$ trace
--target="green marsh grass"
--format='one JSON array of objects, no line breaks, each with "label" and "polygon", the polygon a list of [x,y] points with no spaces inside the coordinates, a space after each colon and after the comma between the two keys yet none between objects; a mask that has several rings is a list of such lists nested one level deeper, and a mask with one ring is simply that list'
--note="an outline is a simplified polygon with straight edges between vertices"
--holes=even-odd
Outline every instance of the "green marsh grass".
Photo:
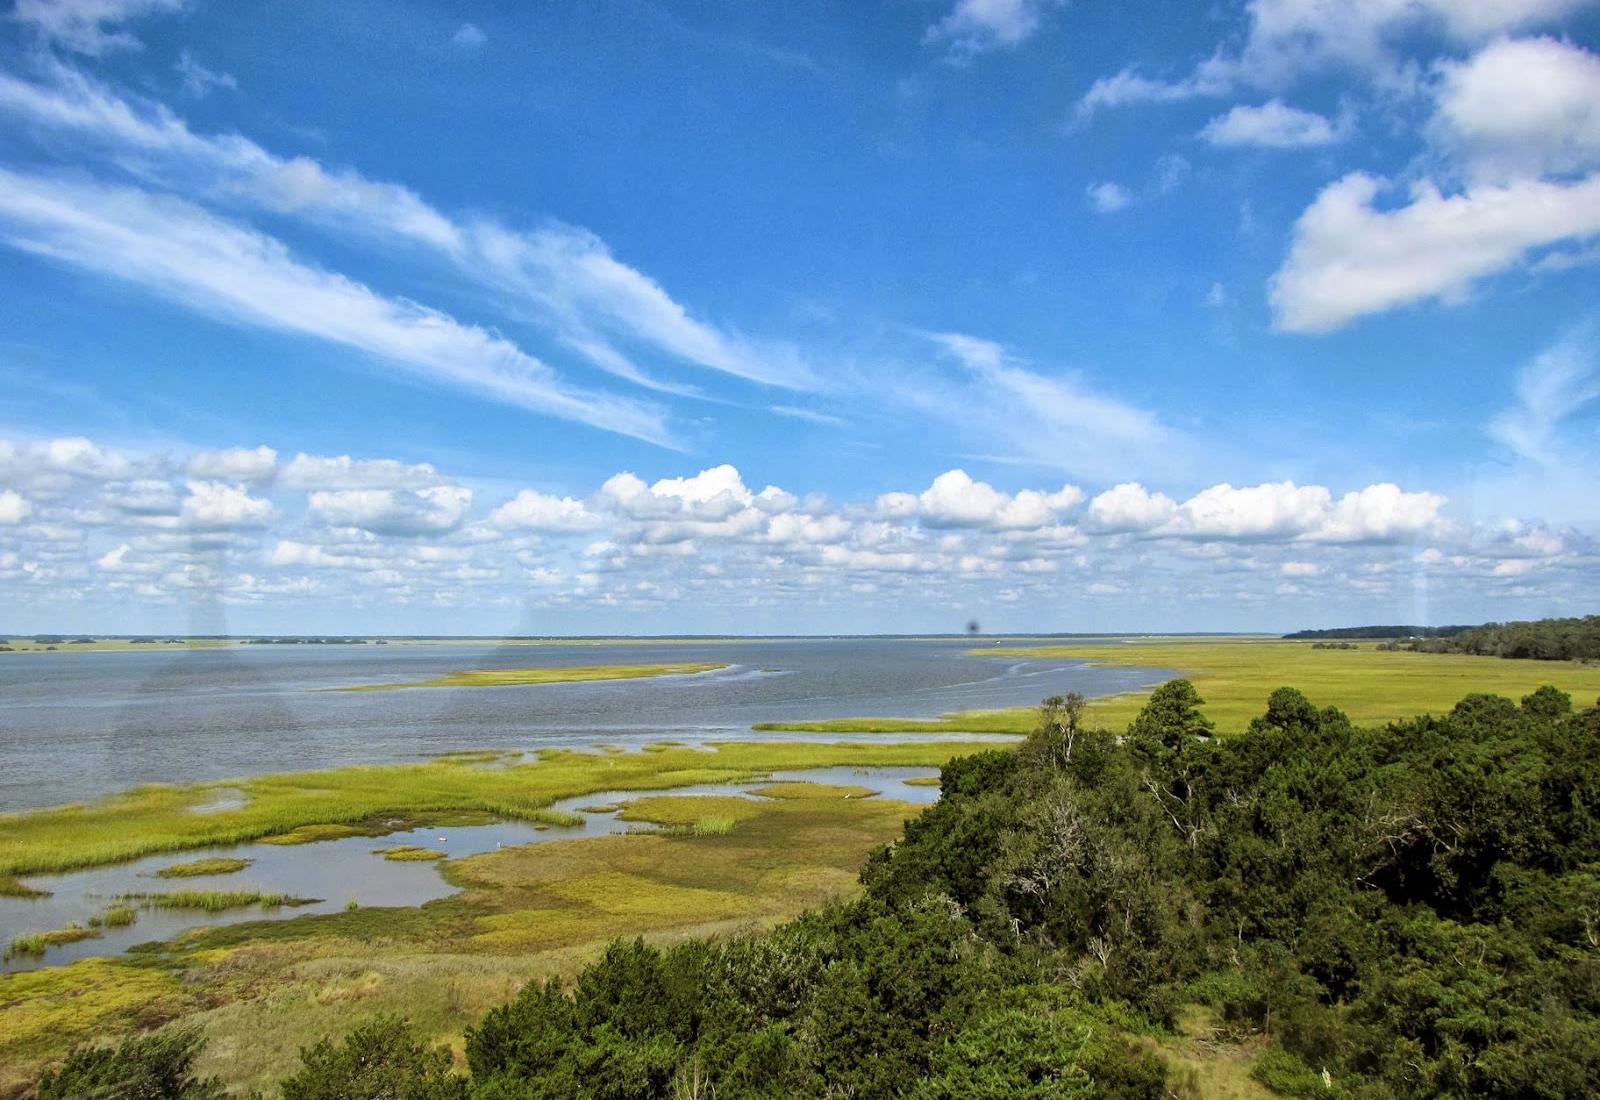
[{"label": "green marsh grass", "polygon": [[[1222,732],[1241,731],[1264,710],[1267,697],[1278,686],[1294,686],[1321,705],[1337,706],[1358,723],[1379,724],[1427,713],[1444,713],[1469,692],[1485,692],[1517,699],[1548,683],[1570,693],[1580,707],[1600,696],[1600,668],[1570,663],[1446,654],[1377,651],[1370,642],[1351,650],[1313,650],[1310,641],[1235,638],[1133,639],[1103,643],[978,648],[969,652],[982,656],[1085,660],[1104,665],[1159,669],[1152,679],[1188,677],[1206,701],[1204,711]],[[756,724],[755,729],[818,733],[1029,733],[1038,717],[1033,707],[956,712],[935,719],[857,718]],[[1115,730],[1125,728],[1146,702],[1148,689],[1089,700],[1089,720]]]},{"label": "green marsh grass", "polygon": [[[1482,692],[1518,699],[1547,683],[1572,694],[1578,706],[1589,705],[1600,692],[1600,668],[1561,662],[1405,652],[1380,652],[1369,642],[1350,650],[1314,650],[1308,641],[1234,638],[1132,641],[1122,643],[986,649],[979,652],[997,656],[1083,659],[1115,665],[1168,669],[1191,680],[1207,703],[1203,709],[1222,732],[1241,731],[1264,710],[1268,695],[1279,686],[1294,686],[1322,706],[1336,706],[1360,724],[1379,724],[1427,713],[1445,713],[1469,693]],[[1139,692],[1090,701],[1090,717],[1114,728],[1123,728],[1142,708],[1147,693]]]},{"label": "green marsh grass", "polygon": [[781,781],[755,789],[750,793],[767,798],[819,798],[856,799],[874,796],[877,792],[875,788],[857,785],[828,784],[800,781]]},{"label": "green marsh grass", "polygon": [[125,905],[113,905],[106,910],[100,918],[106,927],[124,927],[134,924],[137,918],[137,912],[133,907]]},{"label": "green marsh grass", "polygon": [[282,906],[293,906],[313,903],[316,899],[301,898],[279,892],[266,892],[253,890],[223,891],[180,890],[164,893],[136,893],[123,895],[123,902],[136,902],[149,908],[198,910],[210,913],[216,913],[248,907],[276,908]]},{"label": "green marsh grass", "polygon": [[[643,935],[657,942],[763,928],[859,888],[858,871],[868,852],[892,839],[918,807],[883,799],[804,798],[711,800],[654,794],[642,801],[648,817],[670,816],[688,825],[685,835],[648,834],[551,841],[502,849],[442,864],[441,873],[462,892],[421,907],[368,907],[201,929],[145,952],[117,959],[93,959],[0,977],[0,1093],[36,1078],[38,1063],[87,1038],[106,1040],[168,1020],[203,1027],[210,1041],[201,1072],[219,1074],[238,1092],[269,1087],[297,1063],[299,1049],[382,1012],[403,1012],[431,1039],[459,1046],[462,1031],[532,978],[569,976],[615,936]],[[930,745],[920,761],[903,746],[830,746],[798,745],[693,753],[662,762],[660,753],[555,763],[573,773],[539,779],[540,791],[567,790],[581,781],[590,789],[645,789],[665,772],[698,783],[716,778],[739,781],[806,766],[893,763],[933,767],[952,754],[980,746]],[[738,815],[731,833],[692,835],[700,820]],[[685,764],[716,762],[712,773]]]},{"label": "green marsh grass", "polygon": [[27,898],[42,898],[50,896],[50,891],[33,887],[8,874],[0,874],[0,896]]},{"label": "green marsh grass", "polygon": [[7,958],[22,956],[37,956],[45,954],[48,948],[97,937],[101,934],[97,929],[74,922],[62,928],[44,932],[20,934],[11,940],[5,953]]},{"label": "green marsh grass", "polygon": [[[518,819],[560,827],[582,823],[579,815],[549,810],[552,801],[612,790],[660,790],[677,786],[746,782],[780,771],[837,766],[939,766],[952,757],[986,749],[982,743],[948,742],[894,744],[787,742],[727,743],[704,747],[609,755],[550,749],[527,762],[494,769],[436,761],[270,775],[189,786],[147,785],[85,804],[0,814],[0,875],[31,874],[109,864],[155,854],[260,840],[276,843],[300,843],[340,836],[371,835],[454,820]],[[212,801],[217,788],[239,789],[246,796],[242,804],[202,815],[190,808]]]},{"label": "green marsh grass", "polygon": [[447,853],[438,849],[407,845],[376,849],[374,853],[389,861],[406,862],[432,861],[445,859]]},{"label": "green marsh grass", "polygon": [[251,865],[253,861],[247,858],[211,857],[169,865],[155,872],[157,878],[183,878],[234,873],[242,870]]}]

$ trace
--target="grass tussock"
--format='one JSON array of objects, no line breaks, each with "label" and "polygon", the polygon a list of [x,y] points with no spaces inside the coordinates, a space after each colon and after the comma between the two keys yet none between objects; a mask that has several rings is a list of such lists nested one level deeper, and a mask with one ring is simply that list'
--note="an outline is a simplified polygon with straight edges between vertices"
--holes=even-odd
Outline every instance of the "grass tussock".
[{"label": "grass tussock", "polygon": [[0,896],[26,898],[42,898],[50,896],[49,891],[33,887],[8,874],[0,874]]},{"label": "grass tussock", "polygon": [[100,918],[104,925],[111,928],[128,926],[134,924],[137,918],[137,910],[127,905],[113,905],[104,912]]},{"label": "grass tussock", "polygon": [[211,857],[173,864],[163,868],[154,873],[161,878],[184,878],[235,873],[244,869],[251,865],[253,861],[247,858]]},{"label": "grass tussock", "polygon": [[908,778],[903,781],[906,786],[919,787],[938,787],[942,784],[939,776],[916,776]]},{"label": "grass tussock", "polygon": [[[374,836],[417,825],[505,818],[557,826],[580,825],[582,816],[549,810],[551,802],[611,790],[661,790],[684,785],[746,782],[780,771],[847,765],[938,767],[952,757],[982,750],[981,744],[955,742],[886,744],[790,742],[754,742],[603,756],[571,750],[548,750],[527,762],[492,768],[435,761],[272,775],[190,786],[148,785],[85,804],[0,814],[0,876],[69,870],[170,852],[255,841],[292,845],[349,836]],[[191,807],[212,801],[219,786],[244,792],[243,805],[196,815]]]},{"label": "grass tussock", "polygon": [[870,797],[878,793],[874,788],[859,785],[829,784],[798,781],[775,782],[756,789],[750,793],[768,798],[789,799],[856,799]]},{"label": "grass tussock", "polygon": [[560,683],[606,681],[696,674],[719,670],[729,666],[712,663],[676,663],[672,664],[631,664],[623,665],[474,670],[456,672],[432,679],[410,682],[357,685],[333,690],[348,691],[375,691],[426,688],[525,686]]},{"label": "grass tussock", "polygon": [[446,859],[447,854],[442,850],[411,845],[402,845],[386,848],[375,849],[374,853],[382,856],[385,860],[399,862],[420,862]]},{"label": "grass tussock", "polygon": [[12,938],[5,952],[6,959],[21,956],[42,956],[49,948],[100,936],[97,929],[74,922],[62,928],[44,932],[25,933]]},{"label": "grass tussock", "polygon": [[693,833],[697,836],[725,836],[731,834],[735,828],[736,822],[734,818],[721,816],[713,816],[700,819],[693,824]]},{"label": "grass tussock", "polygon": [[311,904],[317,899],[300,898],[280,892],[267,892],[252,890],[220,891],[180,890],[163,893],[140,893],[123,895],[123,902],[136,902],[149,908],[196,910],[213,913],[254,906],[265,908]]}]

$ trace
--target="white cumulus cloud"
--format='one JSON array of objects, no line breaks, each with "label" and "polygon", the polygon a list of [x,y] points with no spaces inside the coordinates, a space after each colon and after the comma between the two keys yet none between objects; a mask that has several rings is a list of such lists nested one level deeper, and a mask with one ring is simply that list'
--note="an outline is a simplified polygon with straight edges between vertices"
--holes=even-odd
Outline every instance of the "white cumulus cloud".
[{"label": "white cumulus cloud", "polygon": [[1289,331],[1315,333],[1335,330],[1357,318],[1425,300],[1459,301],[1478,280],[1514,267],[1536,249],[1565,241],[1586,240],[1600,233],[1600,175],[1570,183],[1523,179],[1500,186],[1479,186],[1448,196],[1430,181],[1415,184],[1406,204],[1386,210],[1376,204],[1385,181],[1357,171],[1326,187],[1296,223],[1289,255],[1271,281],[1270,297],[1277,327]]},{"label": "white cumulus cloud", "polygon": [[1302,148],[1329,145],[1343,139],[1343,129],[1324,116],[1287,105],[1280,100],[1274,99],[1258,106],[1235,105],[1228,113],[1212,119],[1200,132],[1199,136],[1213,145],[1224,146],[1250,146],[1280,149]]}]

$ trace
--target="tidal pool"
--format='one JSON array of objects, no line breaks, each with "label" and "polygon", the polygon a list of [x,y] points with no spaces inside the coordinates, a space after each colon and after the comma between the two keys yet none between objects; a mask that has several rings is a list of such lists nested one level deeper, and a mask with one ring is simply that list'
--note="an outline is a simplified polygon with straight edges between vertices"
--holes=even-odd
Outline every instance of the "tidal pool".
[{"label": "tidal pool", "polygon": [[[666,796],[731,795],[756,799],[758,789],[780,780],[866,786],[877,792],[874,797],[924,804],[938,800],[939,788],[906,784],[907,779],[938,774],[933,768],[870,768],[841,767],[771,772],[767,777],[736,784],[711,784],[644,790],[604,791],[557,801],[551,810],[580,811],[581,823],[570,827],[542,826],[520,821],[408,829],[376,837],[356,836],[289,846],[260,843],[202,848],[147,857],[128,863],[54,875],[28,876],[26,883],[52,893],[42,898],[0,897],[0,948],[22,934],[86,924],[126,895],[186,891],[257,891],[318,900],[301,906],[247,906],[214,913],[195,910],[149,908],[130,902],[139,912],[133,925],[100,928],[98,936],[48,948],[42,955],[18,954],[3,962],[4,971],[29,970],[87,957],[119,954],[133,945],[168,940],[190,929],[340,911],[352,902],[361,907],[417,906],[457,891],[439,872],[439,861],[384,860],[381,850],[407,845],[442,851],[449,858],[460,858],[508,846],[652,830],[650,824],[618,820],[621,805],[637,799]],[[155,874],[164,867],[208,857],[251,859],[248,867],[234,873],[163,879]]]}]

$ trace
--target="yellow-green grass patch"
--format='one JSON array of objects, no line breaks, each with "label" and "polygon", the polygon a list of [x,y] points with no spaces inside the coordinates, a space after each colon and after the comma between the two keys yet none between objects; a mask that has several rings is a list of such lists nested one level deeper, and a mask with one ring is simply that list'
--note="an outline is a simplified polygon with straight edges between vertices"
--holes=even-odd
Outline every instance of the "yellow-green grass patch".
[{"label": "yellow-green grass patch", "polygon": [[0,975],[0,1095],[11,1095],[9,1089],[33,1078],[32,1061],[67,1050],[74,1042],[169,1019],[187,1005],[179,978],[165,971],[118,960],[90,958],[60,966]]},{"label": "yellow-green grass patch", "polygon": [[[441,871],[462,892],[417,908],[376,907],[195,930],[157,950],[140,952],[141,965],[102,965],[93,971],[95,984],[69,983],[115,1005],[140,1003],[122,990],[139,989],[160,1016],[84,1008],[87,1033],[110,1042],[133,1026],[168,1019],[203,1027],[210,1041],[201,1072],[219,1074],[234,1089],[264,1088],[295,1066],[299,1048],[385,1012],[405,1013],[430,1038],[460,1047],[461,1032],[530,977],[571,975],[614,937],[643,935],[655,942],[765,928],[859,887],[858,869],[869,852],[894,837],[918,807],[882,799],[733,799],[747,815],[725,836],[644,834],[547,842],[502,849],[442,864]],[[64,1051],[86,1028],[64,1029],[56,1040],[29,1022],[62,997],[0,982],[0,1062],[37,1064]],[[672,816],[691,823],[726,815],[720,803],[684,795]],[[48,971],[81,974],[78,963]],[[779,768],[802,766],[790,757]]]},{"label": "yellow-green grass patch", "polygon": [[874,788],[857,785],[830,784],[800,781],[780,781],[755,789],[751,793],[762,797],[782,799],[856,799],[874,796],[878,793]]},{"label": "yellow-green grass patch", "polygon": [[34,887],[27,884],[10,874],[0,874],[0,896],[27,898],[41,898],[50,896],[50,891]]},{"label": "yellow-green grass patch", "polygon": [[300,898],[280,892],[266,892],[255,890],[221,891],[181,890],[163,893],[132,893],[123,895],[121,901],[137,903],[150,908],[173,909],[189,909],[214,913],[255,906],[271,908],[309,904],[317,899]]},{"label": "yellow-green grass patch", "polygon": [[166,878],[183,878],[236,873],[250,866],[253,861],[247,858],[210,857],[168,865],[155,872],[157,877]]},{"label": "yellow-green grass patch", "polygon": [[137,912],[133,907],[119,904],[108,908],[99,918],[104,927],[124,927],[134,924],[137,918]]},{"label": "yellow-green grass patch", "polygon": [[941,780],[939,776],[916,776],[902,780],[906,786],[919,787],[937,787],[941,785]]},{"label": "yellow-green grass patch", "polygon": [[[997,647],[972,650],[975,655],[1051,660],[1078,659],[1106,665],[1170,670],[1171,676],[1189,678],[1206,701],[1204,710],[1222,732],[1242,731],[1264,708],[1271,691],[1283,685],[1298,688],[1319,706],[1337,706],[1361,724],[1379,724],[1428,713],[1445,713],[1467,693],[1486,692],[1517,699],[1548,683],[1570,693],[1580,707],[1600,696],[1600,667],[1572,663],[1378,650],[1369,642],[1350,650],[1313,649],[1310,641],[1232,637],[1216,638],[1130,640],[1116,643]],[[757,724],[756,729],[819,733],[883,733],[1030,732],[1037,723],[1037,710],[1027,707],[951,713],[936,719],[856,718]],[[1094,723],[1123,730],[1143,706],[1150,692],[1143,690],[1089,700],[1088,712]]]},{"label": "yellow-green grass patch", "polygon": [[400,862],[420,862],[441,860],[447,857],[443,850],[411,845],[402,845],[386,848],[375,849],[374,854],[380,855],[386,860]]},{"label": "yellow-green grass patch", "polygon": [[730,823],[729,828],[741,821],[757,816],[761,813],[761,804],[754,799],[716,795],[691,795],[679,796],[666,795],[638,799],[625,804],[618,814],[620,820],[649,822],[670,827],[692,828],[701,822],[710,819],[718,819]]},{"label": "yellow-green grass patch", "polygon": [[97,937],[101,934],[96,928],[84,926],[74,922],[62,928],[47,931],[22,933],[11,940],[5,951],[5,957],[44,955],[48,948]]},{"label": "yellow-green grass patch", "polygon": [[940,735],[959,733],[968,734],[1023,735],[1032,731],[1037,721],[1037,711],[1033,706],[995,709],[955,711],[930,719],[883,717],[855,717],[816,720],[754,723],[754,730],[815,733],[922,733]]},{"label": "yellow-green grass patch", "polygon": [[[1479,691],[1518,699],[1547,683],[1575,695],[1578,705],[1587,705],[1600,695],[1600,668],[1560,662],[1378,650],[1370,643],[1351,650],[1313,649],[1310,641],[1230,639],[1134,641],[1113,645],[1069,645],[982,650],[989,655],[1051,659],[1076,658],[1116,665],[1170,669],[1191,681],[1206,701],[1205,712],[1223,732],[1241,731],[1264,710],[1268,695],[1279,686],[1296,687],[1317,705],[1338,707],[1358,723],[1377,724],[1427,713],[1446,713],[1465,695]],[[1113,728],[1124,728],[1144,704],[1147,692],[1090,700],[1089,714]]]},{"label": "yellow-green grass patch", "polygon": [[715,663],[667,663],[594,666],[474,670],[461,671],[426,680],[407,682],[358,685],[334,689],[340,691],[377,691],[416,688],[441,688],[523,686],[560,683],[606,681],[695,674],[719,670],[729,666]]},{"label": "yellow-green grass patch", "polygon": [[[580,816],[548,809],[553,801],[611,790],[646,790],[688,785],[747,782],[781,771],[838,766],[938,767],[955,756],[982,750],[982,744],[950,742],[888,744],[788,742],[750,742],[612,755],[565,750],[547,750],[531,761],[493,769],[438,761],[259,776],[191,786],[147,785],[89,803],[0,814],[0,875],[31,874],[115,863],[147,855],[260,840],[276,843],[301,843],[352,835],[375,835],[424,824],[505,817],[561,826],[580,823]],[[237,789],[245,794],[244,803],[201,815],[190,807],[212,801],[218,787]]]}]

